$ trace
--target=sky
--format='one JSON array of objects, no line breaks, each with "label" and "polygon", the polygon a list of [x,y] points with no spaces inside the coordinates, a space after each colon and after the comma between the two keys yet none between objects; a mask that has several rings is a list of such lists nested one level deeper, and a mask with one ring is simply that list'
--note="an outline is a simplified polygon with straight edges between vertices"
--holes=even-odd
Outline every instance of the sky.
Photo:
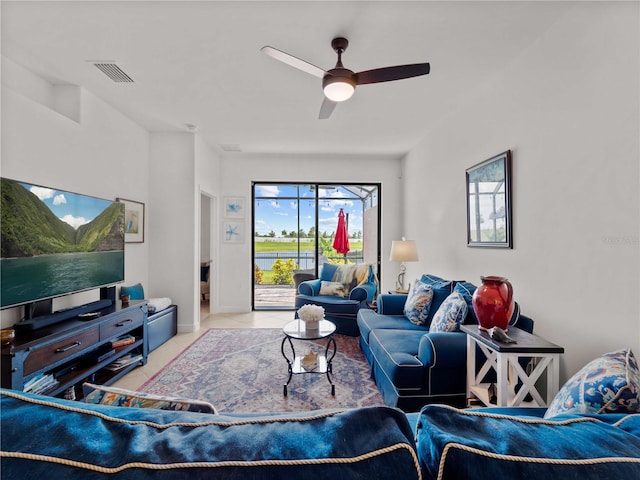
[{"label": "sky", "polygon": [[59,219],[67,223],[76,229],[80,226],[90,222],[114,202],[97,198],[49,188],[22,183],[22,186],[38,197]]},{"label": "sky", "polygon": [[[255,218],[256,232],[261,235],[266,235],[273,230],[280,237],[283,229],[289,232],[298,230],[298,207],[300,211],[300,228],[307,232],[315,225],[315,192],[307,188],[300,188],[300,201],[298,206],[298,190],[296,185],[257,185],[255,195]],[[351,193],[339,188],[328,190],[320,189],[319,195],[321,199],[319,205],[319,229],[320,233],[325,231],[329,234],[335,232],[340,208],[349,216],[349,232],[350,236],[358,231],[363,231],[362,202]]]}]

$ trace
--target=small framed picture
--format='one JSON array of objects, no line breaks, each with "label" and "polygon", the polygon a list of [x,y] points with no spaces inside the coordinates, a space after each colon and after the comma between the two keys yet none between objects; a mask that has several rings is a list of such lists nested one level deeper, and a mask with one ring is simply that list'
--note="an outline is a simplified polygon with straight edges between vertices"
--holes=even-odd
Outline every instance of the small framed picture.
[{"label": "small framed picture", "polygon": [[245,214],[245,203],[243,197],[224,197],[224,218],[244,218]]},{"label": "small framed picture", "polygon": [[244,223],[241,221],[227,221],[229,222],[224,222],[223,229],[224,243],[244,243]]},{"label": "small framed picture", "polygon": [[115,199],[125,205],[125,243],[144,243],[144,223],[145,207],[144,203],[121,198]]}]

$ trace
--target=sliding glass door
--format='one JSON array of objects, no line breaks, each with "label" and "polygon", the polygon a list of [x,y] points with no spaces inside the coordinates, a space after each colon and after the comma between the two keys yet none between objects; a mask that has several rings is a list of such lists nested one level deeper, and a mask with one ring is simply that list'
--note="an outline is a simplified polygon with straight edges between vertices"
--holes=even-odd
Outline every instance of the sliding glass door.
[{"label": "sliding glass door", "polygon": [[[372,263],[378,272],[380,263],[379,234],[380,217],[379,212],[380,184],[265,183],[255,182],[253,186],[253,309],[293,309],[297,283],[306,279],[317,278],[318,268],[323,262],[340,263]],[[334,241],[341,211],[347,235],[348,251],[344,248],[334,249]]]}]

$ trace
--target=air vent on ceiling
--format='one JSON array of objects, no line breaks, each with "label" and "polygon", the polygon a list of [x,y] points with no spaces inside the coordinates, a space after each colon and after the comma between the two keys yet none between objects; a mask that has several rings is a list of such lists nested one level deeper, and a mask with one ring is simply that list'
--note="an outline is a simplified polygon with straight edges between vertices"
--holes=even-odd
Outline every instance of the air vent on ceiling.
[{"label": "air vent on ceiling", "polygon": [[225,152],[242,152],[242,147],[238,144],[219,144],[220,148]]},{"label": "air vent on ceiling", "polygon": [[134,81],[131,77],[124,72],[118,65],[112,62],[91,62],[94,66],[100,70],[112,80],[119,83],[133,83]]}]

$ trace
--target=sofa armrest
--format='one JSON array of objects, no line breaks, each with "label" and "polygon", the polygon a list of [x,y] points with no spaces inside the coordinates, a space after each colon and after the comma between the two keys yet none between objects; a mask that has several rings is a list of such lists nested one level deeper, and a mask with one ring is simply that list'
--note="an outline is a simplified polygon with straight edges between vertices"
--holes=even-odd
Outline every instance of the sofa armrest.
[{"label": "sofa armrest", "polygon": [[366,300],[369,301],[373,301],[377,292],[377,287],[375,283],[370,282],[363,284],[356,287],[351,290],[349,297],[350,300],[355,300],[361,302]]},{"label": "sofa armrest", "polygon": [[404,315],[404,306],[406,302],[407,294],[382,294],[378,296],[377,303],[378,313],[384,315]]},{"label": "sofa armrest", "polygon": [[466,355],[467,343],[466,334],[462,332],[434,332],[427,333],[421,338],[418,353],[418,359],[426,366],[432,366],[437,362],[438,368],[466,368]]},{"label": "sofa armrest", "polygon": [[321,283],[321,279],[315,279],[301,282],[298,288],[298,293],[310,296],[315,296],[319,295]]}]

